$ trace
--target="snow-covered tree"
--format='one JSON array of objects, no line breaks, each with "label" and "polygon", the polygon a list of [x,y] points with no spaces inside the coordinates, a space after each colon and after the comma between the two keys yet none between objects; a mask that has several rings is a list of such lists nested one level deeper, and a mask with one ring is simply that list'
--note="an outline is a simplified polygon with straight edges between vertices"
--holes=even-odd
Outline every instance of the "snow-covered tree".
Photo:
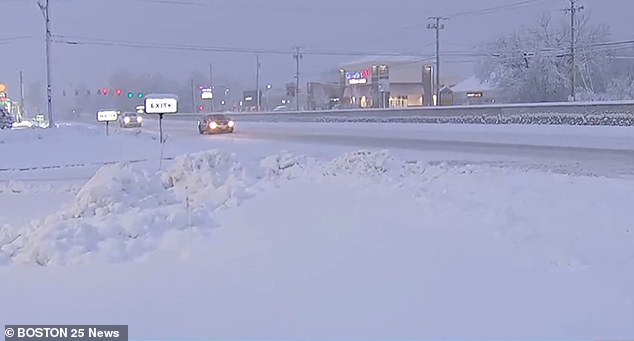
[{"label": "snow-covered tree", "polygon": [[[525,27],[483,45],[480,49],[485,58],[476,68],[476,74],[479,78],[507,90],[512,101],[525,102],[566,101],[570,93],[570,72],[571,68],[570,47],[570,29],[564,25],[556,26],[548,15],[543,15],[535,27]],[[606,76],[606,61],[609,56],[609,52],[598,43],[605,41],[609,36],[608,28],[604,25],[590,26],[588,18],[579,16],[576,37],[576,52],[577,88],[602,92],[606,90],[609,80]]]}]

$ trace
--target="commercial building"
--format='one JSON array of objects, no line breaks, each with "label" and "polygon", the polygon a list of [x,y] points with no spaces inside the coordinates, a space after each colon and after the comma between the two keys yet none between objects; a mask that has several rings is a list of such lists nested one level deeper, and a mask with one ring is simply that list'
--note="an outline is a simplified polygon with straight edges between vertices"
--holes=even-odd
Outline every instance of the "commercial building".
[{"label": "commercial building", "polygon": [[[424,59],[413,57],[402,57],[372,57],[341,65],[339,72],[339,83],[342,90],[341,101],[343,105],[365,108],[409,107],[434,105],[438,102],[433,94],[433,65]],[[441,75],[441,88],[454,86],[460,79],[456,77]]]},{"label": "commercial building", "polygon": [[506,97],[503,89],[497,88],[484,81],[479,80],[474,75],[457,84],[451,88],[453,98],[452,103],[454,105],[476,105],[487,104],[502,103],[506,101]]}]

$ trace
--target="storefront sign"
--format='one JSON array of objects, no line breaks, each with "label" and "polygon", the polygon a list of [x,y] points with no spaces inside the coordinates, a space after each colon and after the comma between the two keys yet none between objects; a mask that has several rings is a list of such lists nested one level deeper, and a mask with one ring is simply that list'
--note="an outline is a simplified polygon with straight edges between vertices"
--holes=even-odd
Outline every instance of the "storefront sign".
[{"label": "storefront sign", "polygon": [[345,72],[345,77],[347,84],[351,85],[360,84],[368,84],[372,75],[372,70],[370,69],[363,69],[365,70],[357,71],[349,71]]}]

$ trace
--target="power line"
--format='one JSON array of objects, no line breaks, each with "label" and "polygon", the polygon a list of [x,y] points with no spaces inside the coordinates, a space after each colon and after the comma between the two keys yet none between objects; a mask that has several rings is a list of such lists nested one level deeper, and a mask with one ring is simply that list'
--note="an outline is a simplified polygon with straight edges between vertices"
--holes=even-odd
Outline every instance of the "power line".
[{"label": "power line", "polygon": [[[257,54],[269,54],[288,55],[292,51],[283,49],[264,49],[236,47],[175,44],[167,44],[113,40],[109,40],[94,38],[71,36],[61,36],[55,36],[55,42],[70,45],[94,45],[156,49],[179,50],[186,50],[206,52],[227,52]],[[404,56],[421,57],[426,55],[419,53],[395,52],[359,51],[339,51],[317,50],[304,50],[302,54],[312,55],[335,56],[393,56]]]},{"label": "power line", "polygon": [[446,17],[453,18],[464,16],[474,15],[479,14],[489,14],[494,13],[499,11],[513,9],[528,5],[547,1],[545,0],[525,0],[514,3],[502,5],[486,8],[473,10],[469,11],[459,12],[452,14],[446,16]]},{"label": "power line", "polygon": [[[210,52],[230,52],[235,53],[288,55],[294,52],[289,49],[265,49],[219,46],[165,44],[104,39],[85,37],[55,35],[55,43],[71,45],[89,45],[102,46],[125,47],[147,49],[159,49]],[[519,49],[497,50],[489,52],[454,51],[443,51],[443,56],[452,57],[498,57],[504,54],[524,53],[530,50],[533,54],[539,52],[543,56],[550,55],[560,57],[569,53],[569,49],[564,47],[549,47],[536,49]],[[428,59],[434,57],[435,55],[412,52],[387,52],[365,51],[337,51],[305,49],[301,52],[305,55],[340,56],[363,56],[386,57],[411,57]],[[634,47],[634,40],[623,40],[619,41],[605,41],[575,47],[577,52],[593,52]]]},{"label": "power line", "polygon": [[34,37],[32,36],[16,36],[12,37],[8,37],[0,38],[0,41],[3,42],[13,41],[18,40],[31,39]]}]

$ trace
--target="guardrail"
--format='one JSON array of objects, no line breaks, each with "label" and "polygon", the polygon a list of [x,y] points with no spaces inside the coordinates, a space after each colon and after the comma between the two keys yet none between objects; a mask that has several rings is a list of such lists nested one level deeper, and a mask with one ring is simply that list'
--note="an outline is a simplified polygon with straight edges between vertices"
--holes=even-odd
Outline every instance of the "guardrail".
[{"label": "guardrail", "polygon": [[[634,101],[611,101],[609,102],[574,102],[485,105],[374,109],[323,110],[316,111],[272,112],[246,113],[242,112],[228,113],[234,121],[245,122],[369,122],[402,123],[444,123],[499,124],[558,124],[634,126]],[[171,119],[187,119],[194,120],[206,114],[198,114],[183,113],[165,117]]]}]

